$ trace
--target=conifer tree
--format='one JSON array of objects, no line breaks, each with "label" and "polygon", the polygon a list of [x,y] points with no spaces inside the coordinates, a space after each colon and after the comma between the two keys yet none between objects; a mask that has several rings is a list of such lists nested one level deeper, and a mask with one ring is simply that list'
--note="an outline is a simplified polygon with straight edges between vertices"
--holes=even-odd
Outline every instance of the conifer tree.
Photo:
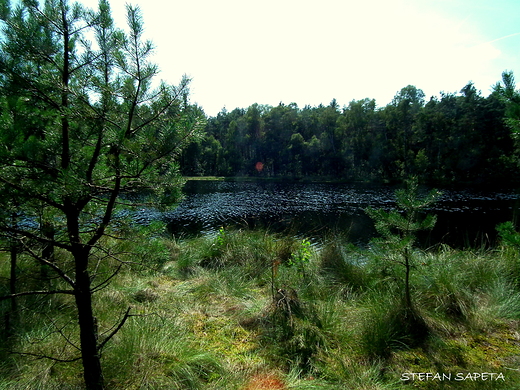
[{"label": "conifer tree", "polygon": [[[117,323],[105,325],[115,330],[100,336],[92,302],[93,293],[108,283],[112,276],[97,274],[91,260],[93,255],[102,251],[101,240],[107,233],[117,208],[133,203],[130,194],[140,195],[140,201],[163,205],[171,204],[179,193],[181,181],[178,172],[176,157],[188,141],[198,134],[203,124],[202,110],[187,104],[189,81],[185,76],[177,87],[162,83],[155,87],[153,81],[158,72],[158,67],[149,61],[154,46],[143,38],[143,21],[139,8],[127,6],[128,33],[116,28],[111,17],[109,3],[105,0],[100,0],[98,10],[94,12],[64,0],[47,0],[42,4],[35,0],[24,0],[14,7],[4,0],[0,5],[2,24],[0,43],[0,229],[12,237],[27,238],[19,241],[27,252],[64,282],[66,288],[18,292],[2,298],[8,299],[31,294],[71,294],[74,298],[78,317],[81,360],[83,364],[85,385],[89,389],[104,389],[104,383],[100,359],[101,350],[130,315],[128,310]],[[43,252],[49,245],[71,253],[71,263],[52,262]],[[14,197],[26,219],[34,223],[15,225],[9,222],[9,210]],[[60,233],[51,235],[48,228],[42,229],[46,217],[53,225],[51,230]]]},{"label": "conifer tree", "polygon": [[395,191],[397,209],[389,211],[382,209],[367,208],[367,213],[374,221],[375,227],[380,236],[372,240],[372,244],[383,254],[385,260],[393,261],[404,268],[404,303],[406,310],[413,311],[413,307],[411,295],[410,276],[414,266],[413,255],[413,249],[417,232],[433,228],[436,222],[436,216],[431,214],[421,215],[424,210],[438,199],[440,193],[434,189],[424,196],[420,196],[418,192],[418,179],[412,178],[407,181],[407,188]]}]

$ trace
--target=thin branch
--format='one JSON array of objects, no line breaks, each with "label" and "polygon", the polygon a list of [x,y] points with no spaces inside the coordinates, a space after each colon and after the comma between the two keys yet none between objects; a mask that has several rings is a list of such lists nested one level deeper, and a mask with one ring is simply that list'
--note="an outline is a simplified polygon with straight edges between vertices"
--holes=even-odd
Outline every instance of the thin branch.
[{"label": "thin branch", "polygon": [[93,247],[100,238],[104,235],[105,231],[111,220],[112,216],[116,203],[117,198],[119,195],[121,188],[121,177],[119,171],[115,178],[114,187],[110,195],[108,202],[106,206],[104,215],[101,222],[95,232],[90,239],[87,244],[88,246]]},{"label": "thin branch", "polygon": [[16,156],[16,163],[22,162],[26,163],[26,165],[11,163],[5,163],[4,166],[7,167],[19,169],[25,169],[30,170],[35,168],[41,170],[55,179],[58,175],[58,170],[54,167],[52,165],[46,164],[42,162],[29,159],[22,156]]},{"label": "thin branch", "polygon": [[22,84],[25,83],[27,88],[26,89],[31,92],[35,95],[40,97],[43,101],[47,103],[57,110],[61,111],[61,106],[50,96],[41,88],[39,88],[38,84],[27,78],[21,74],[15,71],[11,68],[12,69],[8,69],[9,73],[15,78]]},{"label": "thin branch", "polygon": [[70,70],[69,73],[71,75],[75,73],[77,71],[88,65],[90,65],[96,61],[101,55],[97,55],[99,56],[95,56],[89,60],[79,64],[75,67]]},{"label": "thin branch", "polygon": [[34,357],[38,359],[46,359],[58,362],[66,363],[73,362],[77,361],[81,359],[81,357],[79,357],[71,359],[61,359],[41,354],[39,354],[23,352],[12,351],[11,353],[24,356],[30,356]]},{"label": "thin branch", "polygon": [[103,144],[102,142],[103,140],[103,130],[102,127],[99,131],[96,142],[96,145],[92,154],[86,174],[86,178],[88,183],[91,184],[93,183],[93,173],[95,168],[96,168]]},{"label": "thin branch", "polygon": [[129,307],[126,311],[122,319],[114,330],[97,346],[97,350],[101,352],[102,349],[106,344],[122,327],[127,320],[131,316],[130,313],[131,307]]},{"label": "thin branch", "polygon": [[91,289],[92,294],[93,293],[98,291],[107,286],[111,279],[116,276],[119,272],[123,265],[124,264],[120,264],[117,268],[112,274],[112,275],[96,286]]},{"label": "thin branch", "polygon": [[69,344],[73,347],[80,352],[81,352],[81,348],[76,345],[63,333],[62,329],[64,329],[67,325],[67,324],[62,326],[61,328],[57,326],[56,322],[51,318],[52,317],[47,316],[48,319],[56,329],[56,330],[66,341]]},{"label": "thin branch", "polygon": [[[28,246],[22,241],[25,250],[34,258],[38,261],[50,267],[51,268],[64,280],[74,289],[76,288],[76,284],[73,279],[69,277],[66,273],[53,262],[47,260],[43,258],[37,254]],[[49,242],[53,243],[55,242],[51,241]]]},{"label": "thin branch", "polygon": [[75,292],[72,290],[50,290],[46,291],[31,291],[18,293],[14,294],[10,294],[5,296],[0,296],[0,301],[11,299],[16,297],[34,295],[47,295],[62,294],[75,295]]},{"label": "thin branch", "polygon": [[[133,178],[137,178],[142,177],[143,173],[147,169],[155,163],[165,157],[171,155],[183,145],[183,143],[197,131],[197,127],[195,123],[193,128],[189,131],[173,146],[167,150],[162,153],[160,153],[156,156],[145,162],[137,174],[130,176],[131,175],[121,176],[121,177],[126,179]],[[122,189],[123,190],[127,189],[124,186]]]},{"label": "thin branch", "polygon": [[[146,121],[134,128],[133,133],[148,125],[164,114],[179,98],[186,90],[188,84],[188,80],[182,82],[180,86],[176,90],[172,97],[165,103],[161,109],[156,112],[153,116]],[[154,97],[164,93],[164,88],[160,87]]]},{"label": "thin branch", "polygon": [[[32,193],[31,194],[31,198],[40,200],[41,201],[62,211],[63,211],[63,205],[59,204],[60,203],[55,202],[49,198],[40,194],[36,192]],[[17,190],[21,193],[26,193],[26,189],[21,186],[11,182],[5,179],[4,177],[0,176],[0,182],[2,182],[12,188]]]},{"label": "thin branch", "polygon": [[[71,246],[67,245],[55,240],[51,240],[47,238],[45,238],[26,230],[13,228],[8,226],[1,226],[0,231],[24,237],[31,239],[43,244],[50,244],[63,249],[70,251]],[[8,236],[2,234],[2,236],[7,237],[12,237]]]}]

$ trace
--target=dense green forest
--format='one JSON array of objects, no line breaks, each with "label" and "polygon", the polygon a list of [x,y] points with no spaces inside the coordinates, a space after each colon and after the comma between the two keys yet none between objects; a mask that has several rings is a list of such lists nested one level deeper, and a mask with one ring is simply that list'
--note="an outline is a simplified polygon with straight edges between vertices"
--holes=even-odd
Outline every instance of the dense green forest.
[{"label": "dense green forest", "polygon": [[507,106],[498,88],[486,98],[470,82],[457,93],[444,93],[427,101],[422,90],[412,85],[406,86],[397,93],[391,103],[380,109],[372,99],[354,100],[342,108],[335,99],[325,106],[299,108],[296,104],[280,104],[276,107],[254,104],[246,109],[238,108],[229,112],[224,108],[217,116],[208,118],[205,139],[194,142],[183,152],[182,168],[184,175],[251,176],[328,177],[347,180],[397,181],[413,174],[430,184],[441,185],[464,183],[514,182],[516,178],[518,156],[510,131],[505,121]]}]

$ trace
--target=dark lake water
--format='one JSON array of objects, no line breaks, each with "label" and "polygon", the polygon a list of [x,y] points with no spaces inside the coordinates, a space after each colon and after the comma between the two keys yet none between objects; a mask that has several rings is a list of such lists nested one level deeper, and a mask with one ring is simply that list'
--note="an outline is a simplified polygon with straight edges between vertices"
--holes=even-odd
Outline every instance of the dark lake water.
[{"label": "dark lake water", "polygon": [[[258,228],[317,239],[331,233],[346,233],[349,239],[356,244],[366,244],[375,233],[372,221],[363,210],[368,207],[391,209],[395,206],[394,197],[395,187],[352,184],[290,183],[200,181],[189,181],[184,188],[186,197],[175,210],[157,215],[168,223],[169,231],[177,236],[187,236],[212,233],[222,226]],[[456,247],[494,245],[496,240],[495,226],[499,223],[515,219],[519,196],[516,190],[443,190],[442,198],[428,211],[438,216],[437,224],[432,231],[423,233],[420,238],[421,245],[428,246],[441,242]]]}]

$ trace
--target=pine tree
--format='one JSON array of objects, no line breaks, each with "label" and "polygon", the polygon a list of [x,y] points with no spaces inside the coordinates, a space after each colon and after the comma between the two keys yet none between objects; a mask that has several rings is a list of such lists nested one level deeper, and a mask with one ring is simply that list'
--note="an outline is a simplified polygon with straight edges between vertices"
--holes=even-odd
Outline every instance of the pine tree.
[{"label": "pine tree", "polygon": [[396,263],[404,268],[404,304],[406,309],[412,311],[413,305],[411,296],[410,275],[414,266],[413,251],[417,231],[432,229],[436,222],[436,216],[431,214],[421,215],[423,211],[437,200],[440,194],[436,189],[421,197],[418,192],[418,180],[411,179],[406,182],[406,188],[395,191],[397,209],[389,211],[382,209],[367,208],[367,213],[374,221],[375,227],[380,236],[371,241],[378,253],[382,253],[385,259]]},{"label": "pine tree", "polygon": [[[100,359],[101,350],[115,333],[100,337],[92,302],[93,293],[112,278],[96,274],[91,261],[93,254],[102,250],[100,242],[106,234],[118,207],[132,202],[129,194],[140,194],[140,201],[164,205],[171,204],[179,193],[181,184],[176,158],[188,141],[198,134],[203,124],[202,111],[187,104],[189,79],[185,78],[176,86],[162,84],[154,88],[153,81],[159,69],[149,61],[154,46],[143,38],[143,20],[138,8],[127,6],[128,34],[114,27],[108,2],[101,0],[96,13],[64,0],[47,0],[41,7],[38,1],[27,0],[12,8],[6,0],[1,3],[3,26],[1,40],[0,75],[0,95],[2,106],[0,125],[0,211],[9,210],[9,203],[15,195],[26,218],[41,224],[44,215],[48,215],[59,235],[49,235],[49,230],[11,224],[6,215],[2,215],[0,229],[11,236],[26,237],[40,246],[26,245],[25,250],[67,284],[67,289],[21,292],[4,297],[8,299],[27,294],[69,294],[74,296],[78,317],[81,358],[83,363],[85,384],[88,389],[104,389],[104,383]],[[69,251],[74,264],[61,264],[48,260],[41,250],[49,245]],[[128,310],[114,329],[119,330],[130,314]]]}]

